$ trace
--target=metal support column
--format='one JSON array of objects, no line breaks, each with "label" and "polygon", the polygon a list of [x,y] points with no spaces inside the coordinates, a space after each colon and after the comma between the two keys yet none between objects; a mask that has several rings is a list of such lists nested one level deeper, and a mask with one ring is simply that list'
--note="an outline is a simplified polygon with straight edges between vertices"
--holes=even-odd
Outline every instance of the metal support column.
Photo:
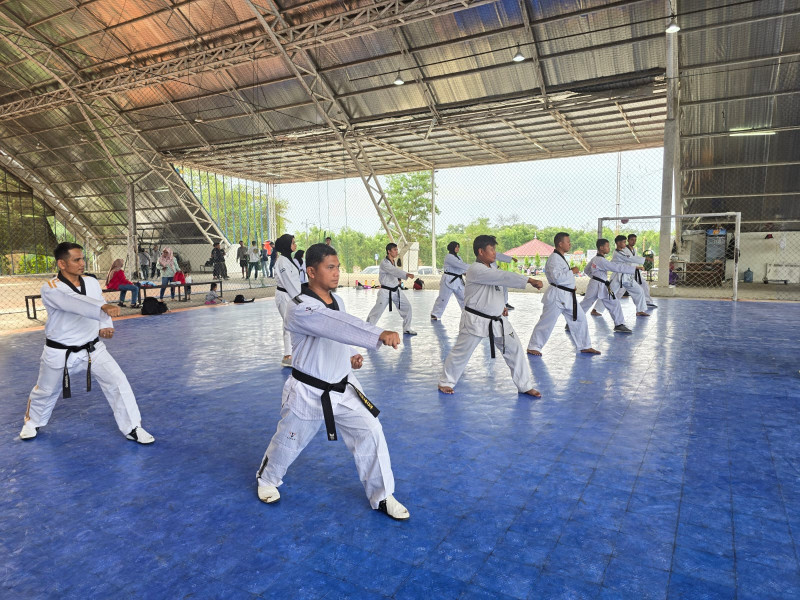
[{"label": "metal support column", "polygon": [[[665,288],[669,287],[669,257],[671,253],[671,239],[672,221],[669,217],[672,213],[675,175],[674,171],[675,165],[676,147],[679,127],[677,106],[678,86],[678,43],[677,32],[666,32],[667,91],[667,117],[665,122],[663,163],[659,258],[658,287]],[[667,14],[672,14],[672,8],[670,0],[666,0]]]},{"label": "metal support column", "polygon": [[431,263],[434,270],[434,275],[437,264],[436,231],[435,222],[436,209],[435,196],[435,169],[431,169],[431,236],[432,256]]},{"label": "metal support column", "polygon": [[136,220],[134,183],[127,183],[127,250],[126,267],[128,270],[128,276],[131,277],[139,273],[138,256],[136,245]]}]

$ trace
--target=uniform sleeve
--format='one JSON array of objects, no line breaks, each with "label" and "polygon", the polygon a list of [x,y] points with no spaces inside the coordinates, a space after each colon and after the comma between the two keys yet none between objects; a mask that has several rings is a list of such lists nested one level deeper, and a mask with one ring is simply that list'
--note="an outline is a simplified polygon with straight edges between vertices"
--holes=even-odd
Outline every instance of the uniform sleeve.
[{"label": "uniform sleeve", "polygon": [[613,262],[617,262],[628,263],[636,265],[643,265],[645,261],[644,257],[633,256],[629,256],[619,251],[614,252]]},{"label": "uniform sleeve", "polygon": [[465,273],[469,267],[469,266],[461,260],[456,258],[452,254],[448,254],[445,260],[444,266],[446,270],[453,273],[460,274]]},{"label": "uniform sleeve", "polygon": [[301,293],[300,282],[300,274],[293,264],[284,256],[279,256],[276,262],[276,267],[278,270],[278,277],[282,287],[284,287],[291,298],[295,297]]},{"label": "uniform sleeve", "polygon": [[391,264],[388,260],[384,259],[380,265],[380,269],[382,272],[397,278],[402,279],[406,278],[407,271]]},{"label": "uniform sleeve", "polygon": [[101,309],[105,301],[63,291],[57,286],[52,288],[49,282],[42,287],[41,294],[43,304],[50,310],[54,309],[99,321],[103,321],[103,316],[107,316],[110,323],[110,318]]},{"label": "uniform sleeve", "polygon": [[317,302],[303,302],[302,304],[293,306],[289,312],[286,324],[287,329],[295,333],[328,339],[352,346],[371,348],[378,348],[381,344],[379,338],[382,330],[342,311],[332,310]]},{"label": "uniform sleeve", "polygon": [[595,263],[598,269],[625,274],[632,274],[635,272],[636,268],[635,264],[618,261],[617,262],[609,261],[603,257],[599,257],[595,259]]},{"label": "uniform sleeve", "polygon": [[497,252],[496,255],[496,261],[499,262],[508,263],[512,262],[512,257],[501,252]]},{"label": "uniform sleeve", "polygon": [[485,285],[495,285],[514,288],[524,288],[527,284],[527,277],[521,274],[485,267],[470,268],[467,272],[467,280],[471,283],[475,283]]}]

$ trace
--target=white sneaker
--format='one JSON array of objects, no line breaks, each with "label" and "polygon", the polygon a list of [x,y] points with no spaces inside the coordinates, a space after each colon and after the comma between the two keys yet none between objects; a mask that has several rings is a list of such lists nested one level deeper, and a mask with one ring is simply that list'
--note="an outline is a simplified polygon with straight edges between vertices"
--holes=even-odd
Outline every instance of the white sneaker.
[{"label": "white sneaker", "polygon": [[32,439],[36,437],[38,432],[38,428],[34,426],[30,422],[26,422],[23,427],[19,435],[22,440]]},{"label": "white sneaker", "polygon": [[270,486],[258,485],[258,496],[261,501],[267,503],[272,503],[277,502],[280,498],[280,494],[276,486]]},{"label": "white sneaker", "polygon": [[292,362],[291,355],[290,357],[282,359],[281,363],[282,367],[292,367]]},{"label": "white sneaker", "polygon": [[155,438],[140,426],[135,428],[125,437],[130,440],[135,441],[141,444],[150,444],[154,442]]},{"label": "white sneaker", "polygon": [[383,512],[393,519],[398,520],[406,520],[410,518],[410,514],[408,510],[391,495],[389,495],[386,499],[381,501],[377,510]]},{"label": "white sneaker", "polygon": [[410,335],[412,336],[417,335],[417,332],[413,330],[409,329],[410,330],[405,330],[404,333],[406,335]]}]

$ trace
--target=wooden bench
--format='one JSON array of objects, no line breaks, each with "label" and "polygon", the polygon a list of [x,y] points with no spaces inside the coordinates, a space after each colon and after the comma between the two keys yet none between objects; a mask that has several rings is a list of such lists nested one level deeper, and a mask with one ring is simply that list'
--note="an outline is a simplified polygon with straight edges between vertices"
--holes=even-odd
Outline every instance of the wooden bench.
[{"label": "wooden bench", "polygon": [[[194,282],[190,284],[166,284],[165,291],[171,287],[178,288],[178,299],[181,300],[181,289],[187,286],[199,286],[214,283],[218,284],[218,291],[221,298],[223,295],[223,283],[221,279],[212,279],[214,280],[199,282]],[[36,300],[41,298],[41,294],[25,295],[25,300],[27,317],[32,320],[37,320],[37,315]],[[161,284],[154,286],[140,286],[141,299],[146,298],[146,291],[156,289],[160,290]],[[101,293],[119,293],[120,290],[115,290],[103,289]]]}]

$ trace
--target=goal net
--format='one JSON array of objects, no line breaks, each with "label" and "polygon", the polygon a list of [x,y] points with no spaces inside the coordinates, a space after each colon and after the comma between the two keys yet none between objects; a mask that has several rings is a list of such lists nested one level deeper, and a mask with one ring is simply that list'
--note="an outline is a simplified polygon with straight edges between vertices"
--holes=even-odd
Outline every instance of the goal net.
[{"label": "goal net", "polygon": [[630,242],[634,242],[636,255],[645,257],[646,278],[653,296],[674,296],[696,298],[716,298],[737,300],[739,275],[738,262],[741,225],[741,212],[656,216],[604,217],[598,219],[598,236],[611,242],[612,254],[615,246],[614,237],[624,234]]}]

